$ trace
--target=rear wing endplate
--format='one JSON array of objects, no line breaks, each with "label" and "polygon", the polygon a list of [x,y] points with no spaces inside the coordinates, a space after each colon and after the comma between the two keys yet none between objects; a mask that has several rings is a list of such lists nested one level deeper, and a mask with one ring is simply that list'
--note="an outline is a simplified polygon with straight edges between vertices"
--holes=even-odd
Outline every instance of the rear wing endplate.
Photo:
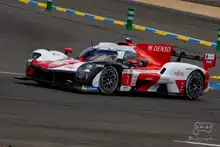
[{"label": "rear wing endplate", "polygon": [[176,62],[180,62],[182,58],[194,60],[203,62],[203,67],[206,71],[207,70],[210,68],[214,68],[216,65],[216,55],[214,54],[210,54],[206,53],[202,56],[197,55],[193,55],[187,54],[184,52],[177,53],[177,52],[173,50],[172,55],[172,56],[176,56],[177,57]]}]

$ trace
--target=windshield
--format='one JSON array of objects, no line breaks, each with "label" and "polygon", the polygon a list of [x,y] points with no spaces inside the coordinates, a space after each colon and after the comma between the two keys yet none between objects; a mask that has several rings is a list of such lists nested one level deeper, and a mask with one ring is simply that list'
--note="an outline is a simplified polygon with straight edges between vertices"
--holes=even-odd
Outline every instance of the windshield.
[{"label": "windshield", "polygon": [[101,61],[99,60],[104,61],[116,61],[117,59],[117,54],[118,56],[117,52],[110,51],[100,50],[98,51],[96,51],[93,56],[87,58],[87,60],[92,61]]},{"label": "windshield", "polygon": [[124,64],[128,64],[128,60],[138,60],[138,57],[136,53],[131,51],[112,50],[108,50],[104,49],[96,48],[89,47],[80,54],[80,57],[83,58],[88,61],[111,61],[120,62]]},{"label": "windshield", "polygon": [[102,60],[107,61],[116,61],[117,59],[118,54],[117,51],[107,50],[102,50],[94,48],[89,48],[83,52],[83,53],[79,56],[84,58],[88,61],[104,61]]}]

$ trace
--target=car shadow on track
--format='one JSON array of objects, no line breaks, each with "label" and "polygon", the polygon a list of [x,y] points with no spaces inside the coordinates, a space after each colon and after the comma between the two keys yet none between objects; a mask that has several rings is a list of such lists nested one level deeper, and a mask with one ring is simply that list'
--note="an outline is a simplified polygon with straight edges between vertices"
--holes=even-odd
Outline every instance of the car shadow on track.
[{"label": "car shadow on track", "polygon": [[108,95],[103,94],[99,93],[91,92],[83,92],[72,88],[64,87],[59,88],[54,86],[49,86],[43,85],[33,82],[14,81],[14,83],[19,84],[35,87],[42,88],[44,88],[59,91],[71,93],[81,94],[86,95],[101,95],[105,97],[113,96],[117,97],[130,98],[136,98],[153,99],[160,99],[175,100],[179,100],[190,101],[199,102],[204,101],[203,99],[191,100],[189,100],[181,96],[175,96],[156,93],[145,93],[127,92],[120,92],[116,94]]},{"label": "car shadow on track", "polygon": [[200,102],[204,101],[203,99],[191,100],[188,99],[183,97],[184,96],[170,95],[163,94],[157,93],[137,93],[128,92],[124,93],[118,93],[117,96],[129,98],[138,98],[143,99],[141,98],[148,99],[155,99],[162,100],[167,99],[165,100],[170,100],[174,101],[172,100],[185,101],[189,101]]}]

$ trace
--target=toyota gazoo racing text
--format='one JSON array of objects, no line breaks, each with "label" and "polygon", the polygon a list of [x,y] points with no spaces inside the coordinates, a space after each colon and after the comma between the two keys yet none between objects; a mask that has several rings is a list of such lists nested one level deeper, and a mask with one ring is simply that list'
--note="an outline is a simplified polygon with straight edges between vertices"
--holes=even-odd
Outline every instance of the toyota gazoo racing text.
[{"label": "toyota gazoo racing text", "polygon": [[[162,93],[170,95],[178,95],[183,96],[189,99],[196,99],[201,95],[209,90],[209,76],[208,69],[215,67],[216,59],[216,54],[205,54],[202,57],[198,56],[189,55],[184,52],[179,53],[175,52],[173,46],[164,44],[132,44],[132,40],[127,40],[124,42],[115,43],[107,42],[100,42],[97,46],[92,46],[82,51],[82,52],[78,57],[74,58],[68,56],[68,53],[72,52],[72,48],[65,48],[65,53],[57,51],[44,49],[38,49],[32,52],[27,62],[26,75],[25,77],[20,79],[32,80],[42,84],[48,84],[55,85],[59,88],[65,85],[84,91],[93,91],[108,94],[112,94],[118,92],[151,92]],[[184,58],[201,61],[203,64],[203,68],[192,64],[180,62],[182,58]],[[176,60],[171,62],[171,56],[175,56]]]}]

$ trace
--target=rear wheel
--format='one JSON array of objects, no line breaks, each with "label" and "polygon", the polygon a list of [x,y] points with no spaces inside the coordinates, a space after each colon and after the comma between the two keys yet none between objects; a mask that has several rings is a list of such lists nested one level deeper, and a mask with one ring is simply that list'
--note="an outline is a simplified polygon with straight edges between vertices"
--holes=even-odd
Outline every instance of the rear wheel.
[{"label": "rear wheel", "polygon": [[116,92],[119,84],[119,75],[117,70],[113,67],[111,66],[109,66],[105,68],[102,73],[100,77],[99,85],[102,93],[107,94],[112,94]]},{"label": "rear wheel", "polygon": [[185,90],[187,98],[191,100],[195,100],[198,99],[199,96],[203,93],[204,87],[204,79],[200,71],[193,71],[188,77],[186,83],[186,92]]}]

